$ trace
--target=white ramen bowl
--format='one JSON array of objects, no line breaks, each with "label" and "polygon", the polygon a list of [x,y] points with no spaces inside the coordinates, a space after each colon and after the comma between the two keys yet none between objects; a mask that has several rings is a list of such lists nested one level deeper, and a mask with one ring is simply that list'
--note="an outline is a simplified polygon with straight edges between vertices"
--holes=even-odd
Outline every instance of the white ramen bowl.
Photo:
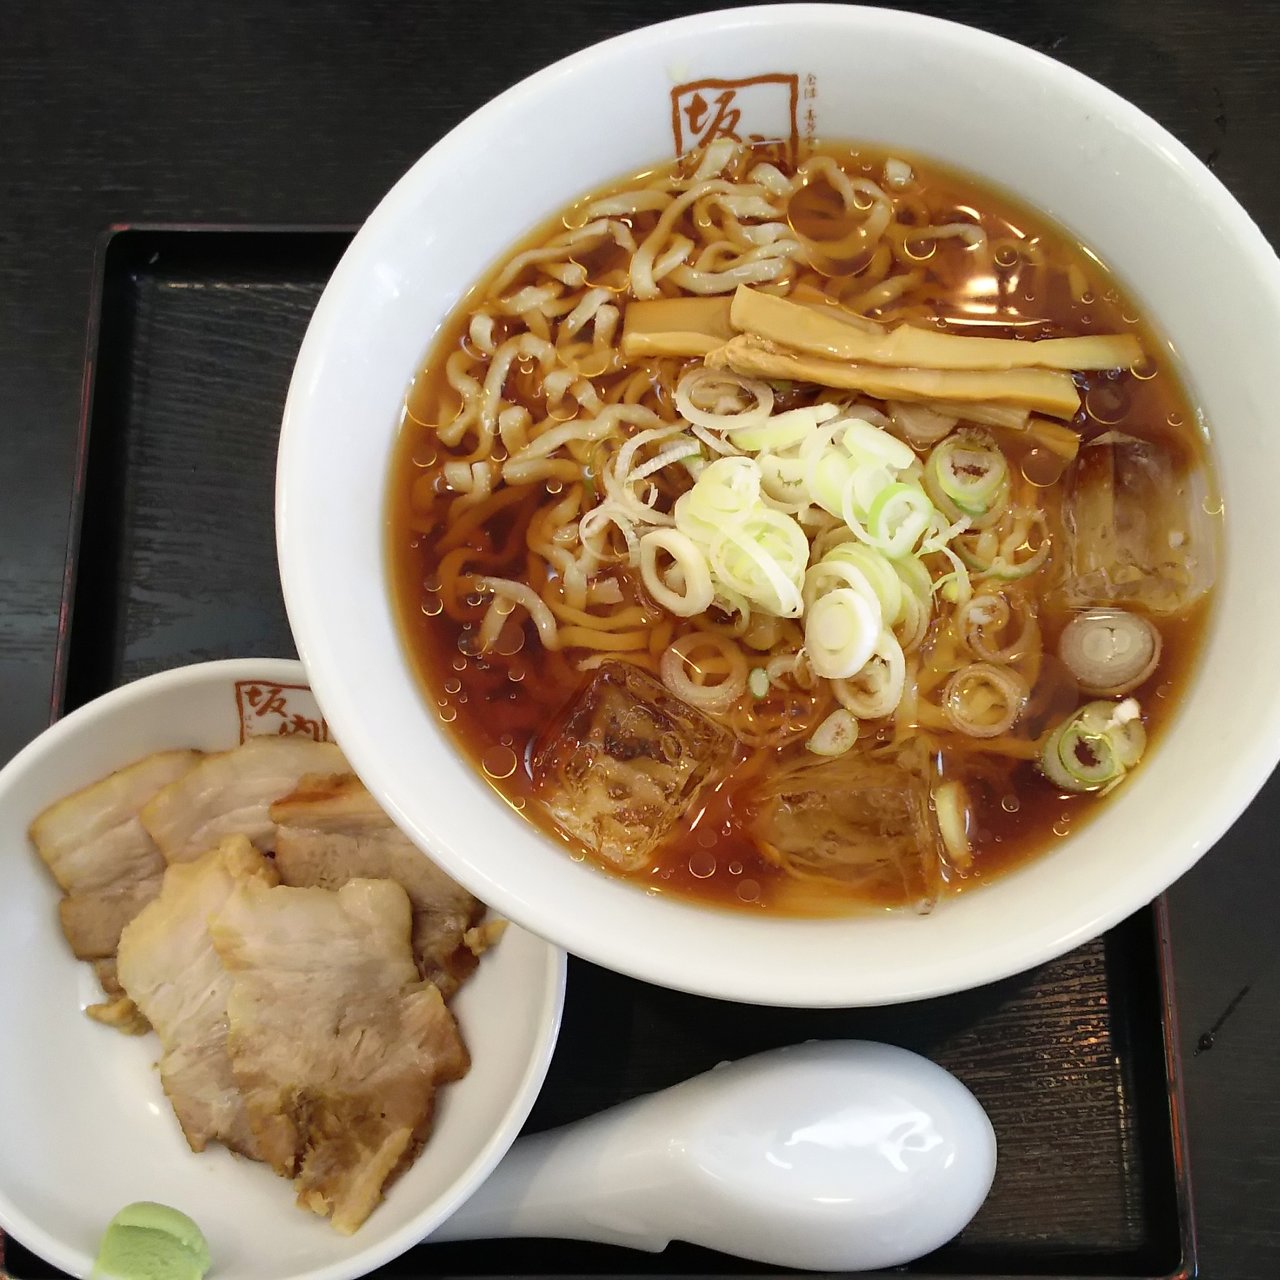
[{"label": "white ramen bowl", "polygon": [[[278,547],[290,622],[317,693],[361,775],[406,831],[472,890],[535,931],[596,962],[660,984],[743,1001],[816,1006],[882,1003],[931,996],[998,979],[1064,952],[1149,902],[1203,855],[1253,797],[1280,756],[1280,666],[1258,660],[1263,638],[1280,634],[1280,593],[1258,591],[1256,575],[1279,551],[1273,480],[1280,471],[1280,265],[1258,229],[1214,176],[1165,130],[1118,96],[1062,64],[980,31],[914,15],[853,6],[789,5],[711,13],[644,29],[593,47],[532,76],[475,113],[429,151],[388,194],[355,238],[318,305],[298,359],[285,414],[278,469]],[[936,157],[1009,190],[1052,216],[1111,265],[1173,351],[1212,431],[1226,510],[1225,553],[1203,658],[1169,731],[1101,814],[1042,857],[921,917],[909,912],[823,920],[768,919],[653,896],[572,859],[500,801],[445,737],[413,680],[393,617],[384,547],[389,463],[406,388],[443,320],[474,281],[534,224],[605,181],[671,157],[691,116],[693,85],[729,81],[703,88],[703,127],[723,104],[739,112],[738,131],[769,135],[812,126],[819,138],[852,137]]]},{"label": "white ramen bowl", "polygon": [[323,726],[299,662],[247,659],[192,665],[140,680],[90,703],[48,729],[0,772],[0,1022],[7,1046],[0,1058],[0,1227],[64,1272],[87,1277],[102,1233],[117,1210],[135,1200],[156,1200],[188,1212],[205,1231],[219,1280],[354,1280],[391,1260],[437,1227],[482,1183],[517,1136],[542,1085],[558,1031],[565,981],[565,954],[519,928],[508,929],[452,1003],[473,1059],[469,1074],[440,1093],[434,1133],[418,1159],[354,1236],[342,1237],[325,1220],[295,1206],[293,1187],[266,1167],[212,1146],[197,1157],[188,1148],[153,1067],[160,1051],[156,1036],[131,1037],[91,1021],[81,1010],[102,996],[90,967],[74,959],[57,923],[58,888],[25,836],[29,823],[47,804],[149,753],[179,747],[225,750],[249,735]]}]

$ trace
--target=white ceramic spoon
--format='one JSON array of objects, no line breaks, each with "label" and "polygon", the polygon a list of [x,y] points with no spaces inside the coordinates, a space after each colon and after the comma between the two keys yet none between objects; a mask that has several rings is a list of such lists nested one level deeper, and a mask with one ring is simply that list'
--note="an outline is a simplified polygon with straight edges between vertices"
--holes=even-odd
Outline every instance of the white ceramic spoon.
[{"label": "white ceramic spoon", "polygon": [[759,1054],[573,1124],[518,1140],[486,1183],[431,1237],[432,1241],[535,1236],[589,1240],[659,1252],[674,1238],[780,1266],[838,1271],[891,1267],[924,1255],[958,1234],[984,1202],[994,1175],[997,1143],[988,1118],[972,1094],[945,1070],[921,1056],[883,1043],[815,1042]]}]

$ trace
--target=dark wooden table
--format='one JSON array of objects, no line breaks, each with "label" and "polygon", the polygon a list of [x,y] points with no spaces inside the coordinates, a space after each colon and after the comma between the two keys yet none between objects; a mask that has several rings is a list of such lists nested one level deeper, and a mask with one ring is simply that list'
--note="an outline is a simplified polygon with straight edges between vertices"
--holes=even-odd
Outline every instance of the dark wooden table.
[{"label": "dark wooden table", "polygon": [[[357,223],[416,156],[483,101],[538,67],[574,49],[640,24],[715,6],[666,0],[545,0],[540,4],[415,4],[407,0],[238,0],[196,7],[151,0],[0,0],[0,763],[47,722],[83,372],[84,343],[95,242],[112,223],[146,221],[331,225]],[[1230,834],[1170,895],[1202,1274],[1234,1280],[1273,1280],[1280,1272],[1280,931],[1273,919],[1280,896],[1280,784],[1274,781]],[[1137,103],[1211,164],[1275,243],[1280,238],[1280,3],[1256,0],[1216,8],[1199,0],[937,0],[911,7],[994,30],[1080,68]]]}]

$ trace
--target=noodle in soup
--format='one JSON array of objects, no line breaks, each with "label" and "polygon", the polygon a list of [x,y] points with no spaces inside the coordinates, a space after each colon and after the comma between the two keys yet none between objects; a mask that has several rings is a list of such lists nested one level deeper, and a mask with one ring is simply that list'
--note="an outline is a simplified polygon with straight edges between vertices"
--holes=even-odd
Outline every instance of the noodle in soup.
[{"label": "noodle in soup", "polygon": [[1174,708],[1194,661],[1214,578],[1220,519],[1205,432],[1160,341],[1104,265],[1042,214],[938,163],[856,144],[818,146],[794,169],[750,148],[723,141],[584,198],[522,242],[460,303],[411,387],[391,473],[388,552],[402,637],[431,711],[501,796],[569,849],[649,888],[743,909],[812,914],[931,904],[1036,855],[1079,826],[1135,770]]}]

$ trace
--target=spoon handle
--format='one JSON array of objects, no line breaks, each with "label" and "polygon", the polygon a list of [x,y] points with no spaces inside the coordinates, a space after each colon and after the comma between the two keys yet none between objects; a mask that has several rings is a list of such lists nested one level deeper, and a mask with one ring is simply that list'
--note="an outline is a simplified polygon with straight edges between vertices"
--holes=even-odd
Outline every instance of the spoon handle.
[{"label": "spoon handle", "polygon": [[653,1252],[664,1249],[672,1236],[654,1223],[663,1221],[653,1208],[671,1198],[673,1178],[661,1144],[647,1135],[658,1128],[643,1121],[646,1099],[638,1099],[587,1119],[517,1140],[490,1177],[461,1208],[429,1237],[433,1241],[528,1237],[588,1240]]}]

